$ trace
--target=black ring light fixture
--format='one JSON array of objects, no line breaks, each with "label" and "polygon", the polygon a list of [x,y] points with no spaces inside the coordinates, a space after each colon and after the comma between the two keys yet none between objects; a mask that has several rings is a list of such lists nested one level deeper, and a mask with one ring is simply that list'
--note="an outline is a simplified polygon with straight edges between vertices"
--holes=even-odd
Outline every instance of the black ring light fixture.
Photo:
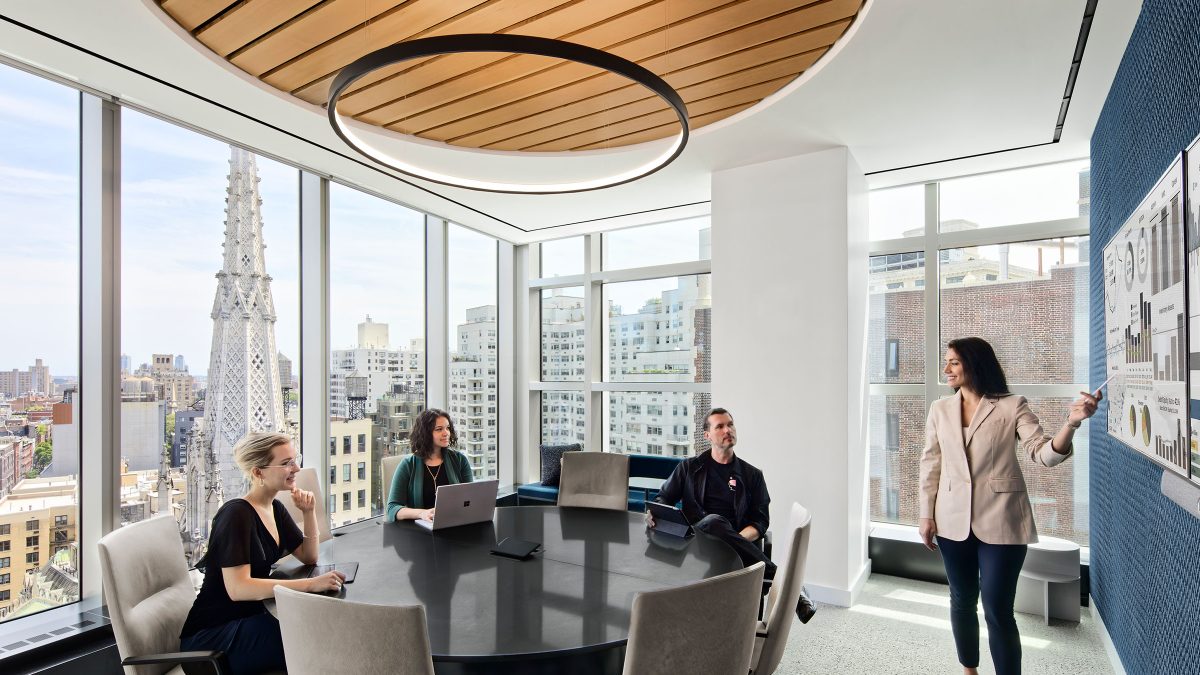
[{"label": "black ring light fixture", "polygon": [[[407,175],[445,185],[492,192],[528,194],[553,194],[579,192],[610,187],[640,179],[657,171],[672,162],[683,151],[689,136],[689,125],[685,103],[676,91],[662,78],[638,64],[595,48],[548,38],[509,34],[458,34],[423,38],[400,42],[365,55],[343,68],[333,80],[327,103],[327,114],[335,133],[353,149],[376,162]],[[415,166],[372,146],[357,135],[344,121],[336,109],[339,98],[355,82],[373,72],[391,65],[430,56],[479,52],[496,52],[541,56],[561,59],[599,68],[624,77],[650,90],[668,104],[678,116],[680,132],[670,147],[650,161],[626,171],[604,177],[565,183],[504,183],[449,175]]]}]

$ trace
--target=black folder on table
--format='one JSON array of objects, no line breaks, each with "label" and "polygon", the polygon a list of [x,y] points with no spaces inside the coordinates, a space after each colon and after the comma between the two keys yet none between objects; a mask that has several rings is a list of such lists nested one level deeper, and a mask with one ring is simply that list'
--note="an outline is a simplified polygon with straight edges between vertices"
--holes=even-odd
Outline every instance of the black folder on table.
[{"label": "black folder on table", "polygon": [[495,547],[491,549],[491,553],[497,555],[522,560],[529,559],[541,546],[539,543],[531,542],[511,537],[508,537],[500,541]]}]

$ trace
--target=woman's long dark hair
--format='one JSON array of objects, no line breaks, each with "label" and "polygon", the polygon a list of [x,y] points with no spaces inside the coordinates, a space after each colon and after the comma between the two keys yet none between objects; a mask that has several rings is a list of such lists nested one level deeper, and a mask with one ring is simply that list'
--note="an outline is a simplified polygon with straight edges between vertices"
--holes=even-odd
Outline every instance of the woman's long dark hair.
[{"label": "woman's long dark hair", "polygon": [[449,426],[450,434],[450,447],[456,447],[458,439],[453,422],[449,414],[441,409],[429,408],[419,414],[415,422],[410,436],[412,452],[423,459],[429,459],[433,454],[435,447],[432,438],[432,434],[439,418],[446,418]]},{"label": "woman's long dark hair", "polygon": [[[1009,395],[1009,390],[1004,372],[990,344],[979,337],[965,337],[949,341],[947,347],[955,351],[961,363],[967,386],[976,393],[982,396]],[[954,387],[956,392],[960,388]]]}]

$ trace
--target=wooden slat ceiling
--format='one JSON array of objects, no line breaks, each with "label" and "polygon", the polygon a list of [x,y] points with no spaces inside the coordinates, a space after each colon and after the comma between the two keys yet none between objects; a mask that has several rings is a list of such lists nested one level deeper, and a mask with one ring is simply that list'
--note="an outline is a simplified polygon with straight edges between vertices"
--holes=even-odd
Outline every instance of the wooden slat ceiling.
[{"label": "wooden slat ceiling", "polygon": [[[815,63],[843,35],[863,6],[862,0],[159,0],[160,8],[198,40],[237,67],[276,88],[311,103],[324,104],[331,81],[341,68],[367,53],[406,39],[460,33],[513,33],[561,39],[601,49],[638,63],[666,79],[685,100],[693,130],[733,115],[779,90]],[[646,89],[610,73],[566,61],[523,55],[468,53],[415,60],[375,72],[356,83],[341,99],[338,112],[394,131],[464,147],[532,151],[581,150],[623,146],[674,135],[679,125],[668,106]]]}]

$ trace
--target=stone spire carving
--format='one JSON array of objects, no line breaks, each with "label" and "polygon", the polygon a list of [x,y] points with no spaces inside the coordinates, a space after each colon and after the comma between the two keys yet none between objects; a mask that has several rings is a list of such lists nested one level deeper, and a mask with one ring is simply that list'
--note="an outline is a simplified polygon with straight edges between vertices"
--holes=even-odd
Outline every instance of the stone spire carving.
[{"label": "stone spire carving", "polygon": [[285,431],[287,427],[282,396],[275,331],[276,316],[271,291],[272,277],[266,273],[259,180],[254,154],[232,146],[228,180],[223,267],[216,275],[218,282],[212,312],[213,328],[203,427],[203,462],[218,464],[206,467],[205,522],[191,524],[200,527],[206,537],[209,523],[223,497],[239,496],[244,488],[244,476],[233,461],[233,446],[248,433],[262,431]]}]

